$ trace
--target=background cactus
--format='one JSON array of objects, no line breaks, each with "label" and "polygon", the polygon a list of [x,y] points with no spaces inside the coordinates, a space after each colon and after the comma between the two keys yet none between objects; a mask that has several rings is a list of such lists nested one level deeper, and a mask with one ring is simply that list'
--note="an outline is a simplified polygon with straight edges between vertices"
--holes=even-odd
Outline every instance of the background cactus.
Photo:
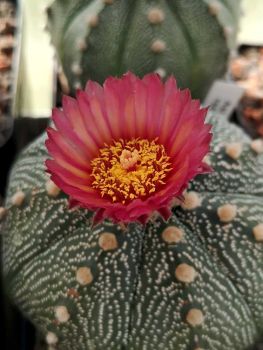
[{"label": "background cactus", "polygon": [[47,154],[44,144],[45,134],[23,152],[12,171],[6,204],[7,210],[1,209],[5,227],[3,243],[5,278],[9,293],[24,313],[37,326],[53,349],[57,345],[59,349],[115,349],[153,350],[174,349],[245,350],[263,335],[263,165],[262,142],[251,141],[242,131],[219,117],[208,117],[214,125],[214,138],[210,160],[216,172],[209,175],[199,177],[190,184],[184,205],[174,207],[174,214],[167,224],[158,217],[144,227],[132,223],[126,228],[106,222],[92,228],[90,222],[90,214],[83,210],[67,210],[67,198],[47,179],[44,164]]},{"label": "background cactus", "polygon": [[[239,13],[240,0],[168,0],[164,1],[140,0],[55,0],[48,10],[50,35],[70,86],[71,91],[82,86],[89,79],[95,80],[102,83],[110,74],[119,76],[129,70],[140,76],[144,75],[149,72],[156,71],[163,77],[172,74],[176,76],[179,87],[190,87],[193,95],[200,98],[204,96],[214,80],[224,74],[227,68],[229,50],[234,47]],[[66,82],[63,78],[63,86],[66,87]]]}]

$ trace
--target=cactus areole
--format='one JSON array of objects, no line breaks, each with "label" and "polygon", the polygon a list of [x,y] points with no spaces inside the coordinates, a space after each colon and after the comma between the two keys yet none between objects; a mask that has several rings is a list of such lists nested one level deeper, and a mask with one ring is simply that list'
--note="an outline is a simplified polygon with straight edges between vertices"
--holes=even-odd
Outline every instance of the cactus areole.
[{"label": "cactus areole", "polygon": [[[5,208],[0,208],[0,218],[5,231],[3,238],[3,262],[7,291],[22,311],[35,325],[52,349],[71,350],[156,350],[173,349],[246,350],[263,335],[263,147],[258,147],[240,130],[219,116],[208,116],[204,122],[206,111],[200,109],[199,102],[191,100],[189,92],[177,90],[173,77],[163,85],[157,75],[149,75],[141,80],[130,73],[120,79],[108,78],[103,87],[90,81],[84,91],[79,91],[76,99],[65,97],[62,110],[54,109],[52,128],[23,151],[15,165],[11,174]],[[211,137],[210,124],[214,126],[211,152],[207,155]],[[204,174],[211,166],[215,171]],[[97,222],[94,226],[94,212]]]},{"label": "cactus areole", "polygon": [[61,65],[60,77],[63,89],[74,94],[75,89],[83,87],[88,79],[103,83],[109,75],[120,76],[129,70],[141,77],[148,73],[157,71],[163,79],[173,74],[177,77],[178,86],[184,88],[190,88],[194,97],[200,98],[204,97],[213,81],[223,76],[226,71],[229,52],[234,48],[238,24],[240,0],[118,0],[107,1],[101,0],[55,0],[48,9],[48,26],[52,43],[56,49],[58,61]]}]

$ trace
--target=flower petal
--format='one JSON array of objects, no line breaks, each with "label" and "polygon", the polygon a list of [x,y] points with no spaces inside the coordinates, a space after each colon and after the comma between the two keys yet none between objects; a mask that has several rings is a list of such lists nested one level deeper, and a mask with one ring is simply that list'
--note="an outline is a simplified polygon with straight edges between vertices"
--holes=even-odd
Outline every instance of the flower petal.
[{"label": "flower petal", "polygon": [[63,111],[65,115],[68,119],[73,129],[77,134],[82,141],[86,146],[90,152],[90,154],[94,156],[96,154],[98,146],[95,141],[92,133],[89,133],[86,126],[87,122],[86,118],[83,117],[79,109],[79,107],[77,102],[74,98],[64,96],[62,102],[63,107]]},{"label": "flower petal", "polygon": [[161,119],[164,94],[164,88],[159,75],[155,74],[148,74],[143,78],[143,82],[146,84],[147,88],[146,106],[147,110],[146,134],[146,138],[153,139],[159,136],[159,128],[161,124],[162,118]]},{"label": "flower petal", "polygon": [[71,144],[73,143],[83,155],[89,159],[90,157],[89,149],[87,147],[87,142],[85,145],[84,143],[80,138],[78,134],[72,127],[69,121],[65,116],[63,112],[57,108],[54,108],[52,112],[52,118],[56,128],[63,137],[64,139],[69,140]]},{"label": "flower petal", "polygon": [[48,140],[46,141],[46,145],[52,155],[52,151],[53,152],[57,154],[63,154],[75,167],[80,168],[87,171],[91,168],[90,167],[86,154],[81,154],[80,149],[77,149],[74,145],[69,143],[68,139],[66,139],[57,131],[51,128],[48,128],[47,131],[48,136]]}]

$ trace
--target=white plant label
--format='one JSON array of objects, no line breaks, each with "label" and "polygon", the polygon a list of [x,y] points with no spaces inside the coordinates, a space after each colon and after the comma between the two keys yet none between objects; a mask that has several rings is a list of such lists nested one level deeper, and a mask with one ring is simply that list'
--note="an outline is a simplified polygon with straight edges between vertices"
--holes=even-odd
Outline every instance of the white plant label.
[{"label": "white plant label", "polygon": [[212,86],[205,99],[203,104],[205,107],[210,106],[211,111],[219,114],[229,118],[238,104],[244,93],[244,89],[233,82],[228,82],[221,80],[216,80]]}]

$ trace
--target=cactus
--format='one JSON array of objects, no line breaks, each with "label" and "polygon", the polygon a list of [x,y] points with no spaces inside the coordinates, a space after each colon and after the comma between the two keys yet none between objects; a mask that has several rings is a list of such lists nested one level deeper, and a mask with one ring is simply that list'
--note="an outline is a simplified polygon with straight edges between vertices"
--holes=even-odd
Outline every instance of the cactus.
[{"label": "cactus", "polygon": [[168,0],[164,1],[136,0],[55,0],[48,10],[48,25],[52,42],[55,47],[65,75],[60,74],[63,88],[67,90],[67,79],[70,84],[70,89],[72,93],[89,79],[102,83],[109,75],[119,76],[129,70],[140,76],[153,71],[157,72],[163,77],[174,74],[180,87],[190,87],[194,97],[203,98],[213,81],[223,75],[227,68],[227,62],[230,49],[234,47],[239,13],[239,0]]},{"label": "cactus", "polygon": [[133,223],[125,227],[106,221],[95,227],[91,226],[90,214],[84,209],[67,209],[67,198],[48,179],[45,173],[44,162],[47,156],[43,135],[23,152],[12,170],[5,209],[1,210],[5,228],[3,239],[4,269],[6,284],[9,293],[23,312],[43,334],[51,348],[72,350],[103,349],[112,350],[137,349],[155,350],[174,349],[245,350],[263,334],[263,160],[261,141],[252,141],[239,129],[219,117],[209,116],[209,121],[213,124],[214,137],[210,162],[215,170],[211,175],[197,177],[189,186],[183,205],[174,205],[172,217],[166,222],[158,216],[145,226]]}]

